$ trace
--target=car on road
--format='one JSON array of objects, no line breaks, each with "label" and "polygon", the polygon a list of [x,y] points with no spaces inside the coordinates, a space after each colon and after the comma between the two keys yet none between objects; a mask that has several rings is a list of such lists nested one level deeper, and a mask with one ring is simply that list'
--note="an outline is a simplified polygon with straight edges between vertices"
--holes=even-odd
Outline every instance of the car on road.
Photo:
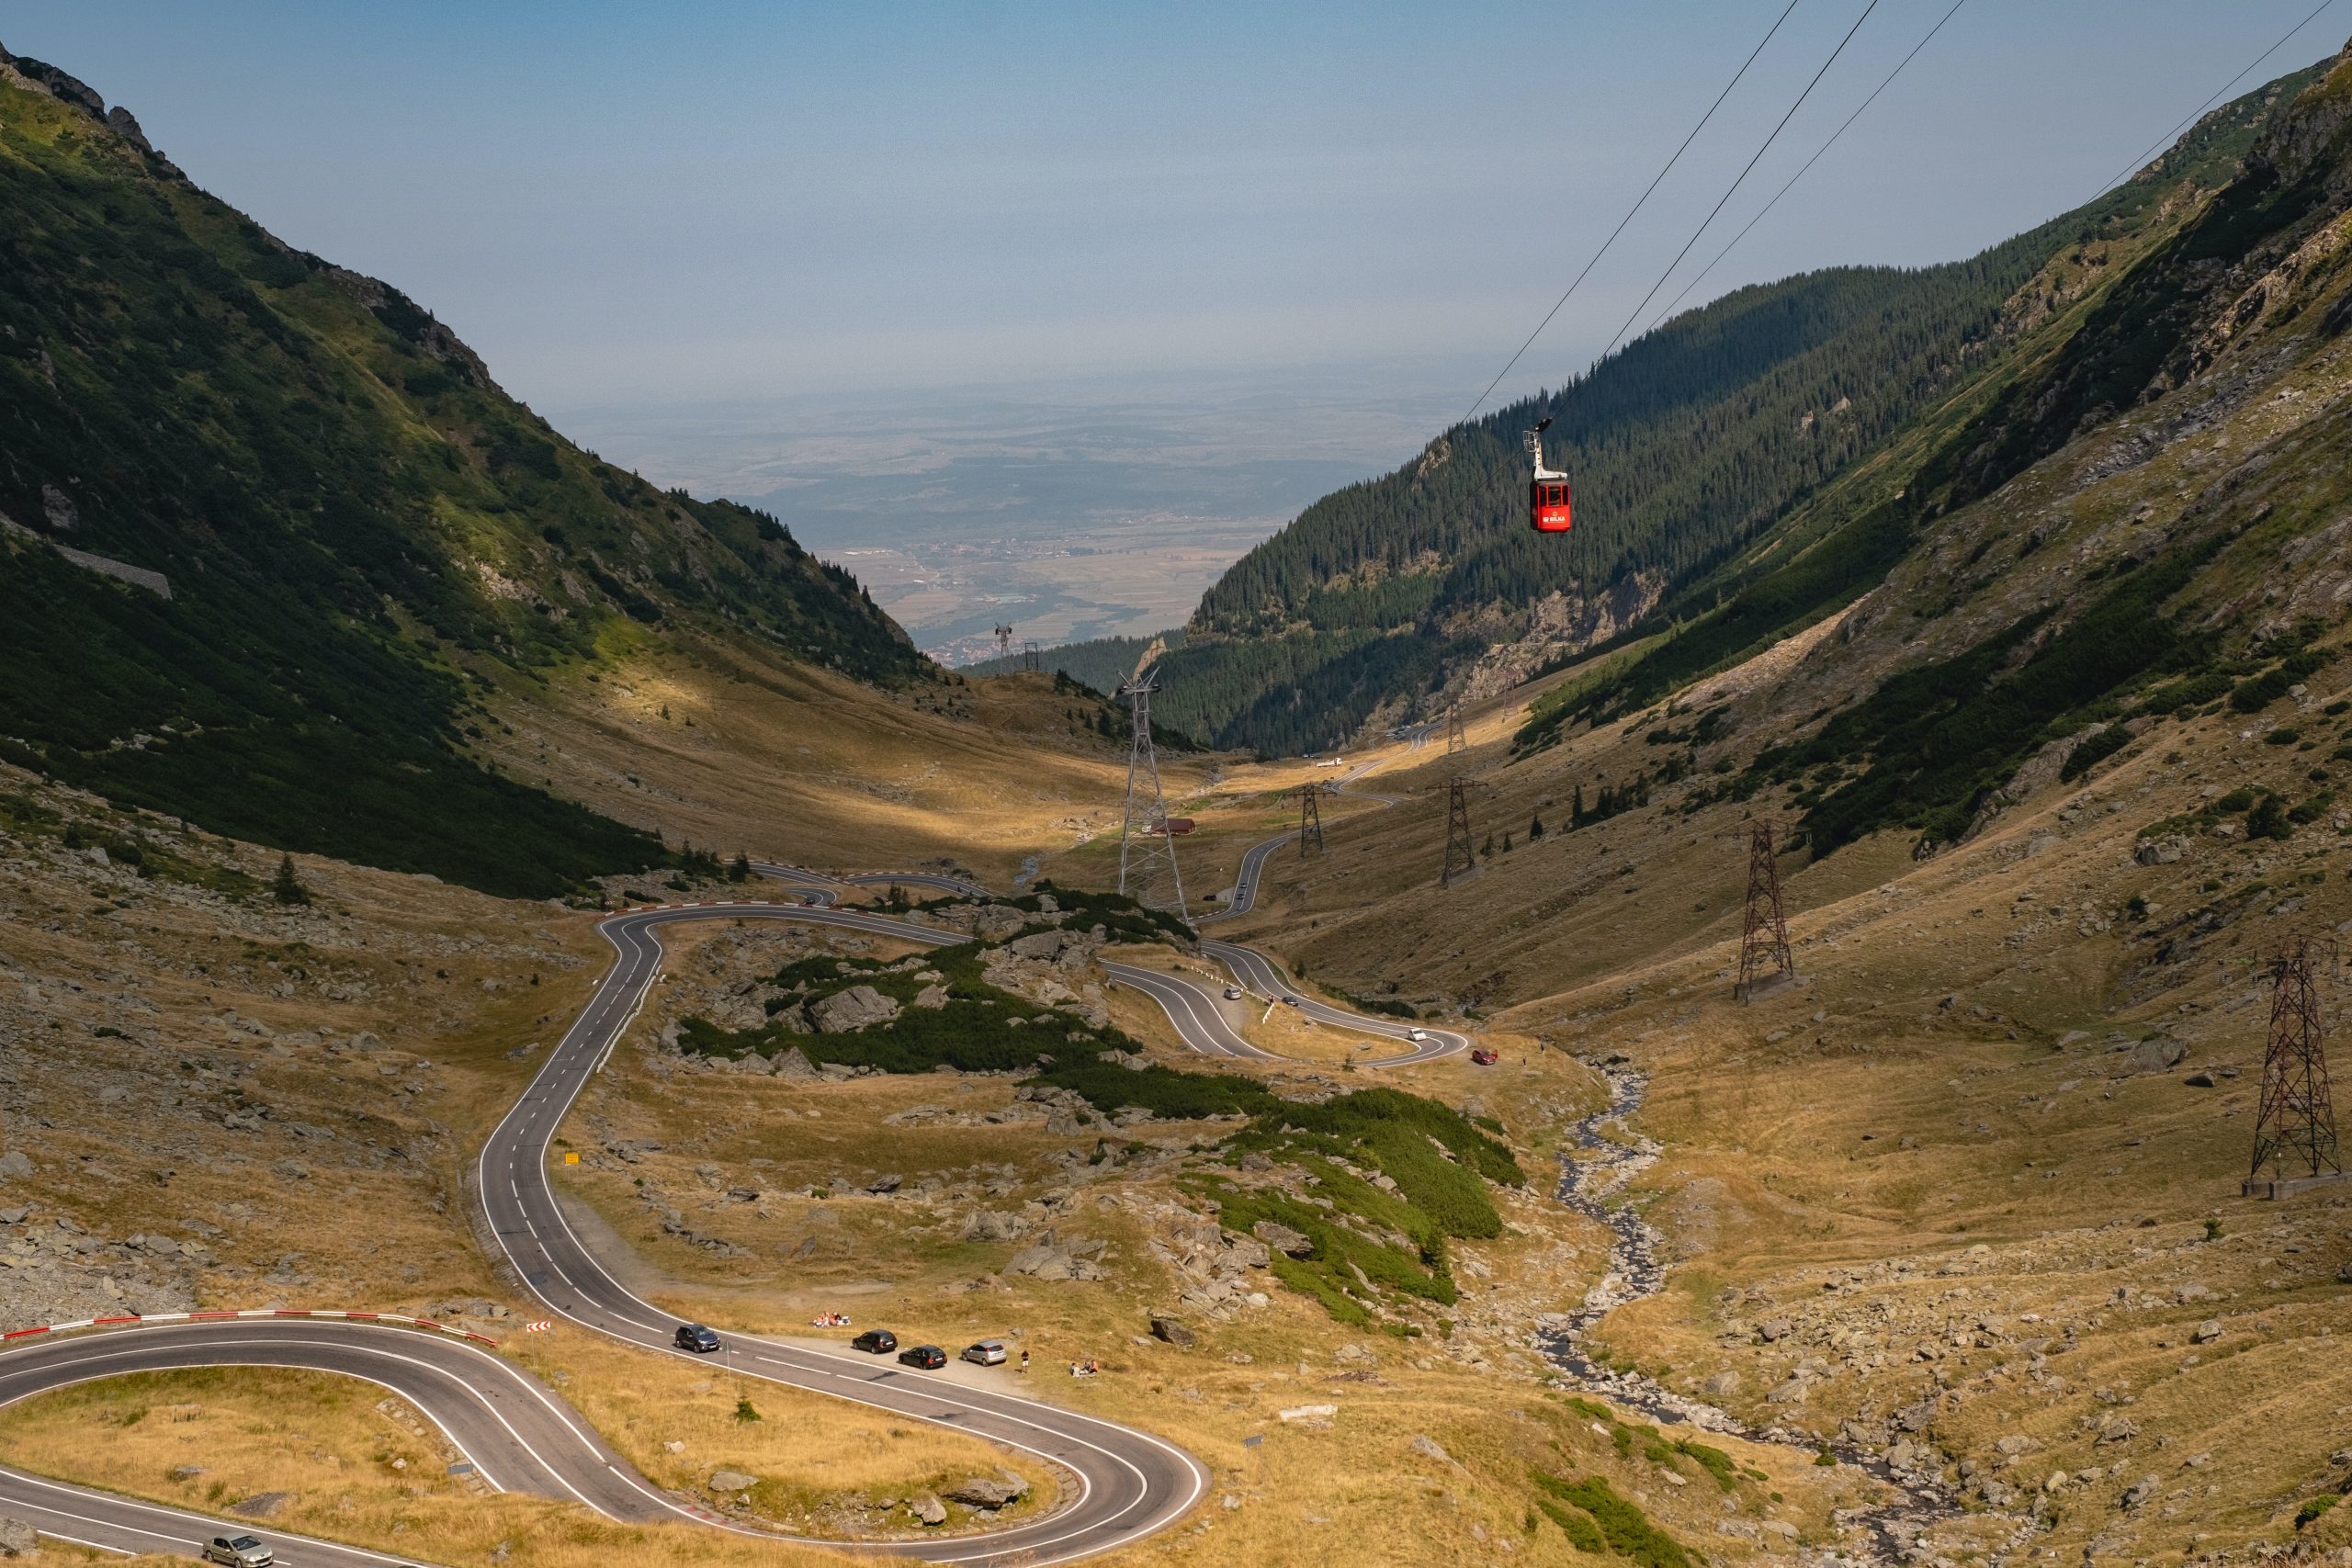
[{"label": "car on road", "polygon": [[1412,1027],[1408,1030],[1408,1038],[1411,1041],[1417,1043],[1428,1043],[1432,1037],[1428,1030],[1418,1027]]},{"label": "car on road", "polygon": [[943,1349],[933,1345],[920,1345],[900,1352],[897,1359],[902,1364],[924,1370],[936,1370],[945,1367],[948,1359]]},{"label": "car on road", "polygon": [[1286,996],[1283,998],[1283,1004],[1295,1008],[1302,1007],[1302,999],[1295,996]]},{"label": "car on road", "polygon": [[1224,998],[1228,1000],[1238,1000],[1242,999],[1244,993],[1238,986],[1228,985],[1224,989]]},{"label": "car on road", "polygon": [[215,1536],[209,1540],[202,1553],[206,1561],[231,1568],[268,1568],[274,1562],[274,1550],[251,1533],[232,1536]]},{"label": "car on road", "polygon": [[709,1353],[718,1351],[721,1348],[718,1337],[707,1327],[697,1324],[685,1324],[678,1326],[673,1334],[673,1342],[679,1348],[696,1353]]},{"label": "car on road", "polygon": [[960,1359],[982,1366],[992,1366],[1005,1364],[1008,1355],[1006,1348],[1001,1340],[989,1339],[977,1342],[966,1348],[960,1354]]},{"label": "car on road", "polygon": [[876,1328],[862,1332],[851,1341],[852,1348],[869,1354],[888,1354],[898,1349],[898,1341],[894,1333],[888,1330]]},{"label": "car on road", "polygon": [[1495,1066],[1498,1059],[1498,1053],[1492,1048],[1479,1047],[1471,1052],[1471,1059],[1475,1064],[1482,1066]]}]

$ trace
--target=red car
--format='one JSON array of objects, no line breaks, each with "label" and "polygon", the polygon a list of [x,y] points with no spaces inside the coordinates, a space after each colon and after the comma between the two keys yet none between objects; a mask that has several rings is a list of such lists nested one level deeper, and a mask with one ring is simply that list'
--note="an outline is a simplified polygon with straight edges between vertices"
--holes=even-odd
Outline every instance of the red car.
[{"label": "red car", "polygon": [[1475,1064],[1482,1066],[1493,1066],[1498,1061],[1498,1054],[1491,1048],[1481,1047],[1472,1050],[1471,1058]]}]

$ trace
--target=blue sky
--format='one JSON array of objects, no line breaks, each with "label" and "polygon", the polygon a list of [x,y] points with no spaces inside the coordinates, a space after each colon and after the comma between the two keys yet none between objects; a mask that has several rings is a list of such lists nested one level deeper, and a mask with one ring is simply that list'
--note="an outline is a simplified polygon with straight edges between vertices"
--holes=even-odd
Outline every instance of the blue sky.
[{"label": "blue sky", "polygon": [[[616,409],[994,382],[1046,388],[1316,367],[1445,404],[1466,401],[1527,332],[1764,30],[1779,4],[1116,5],[401,4],[395,0],[12,0],[0,42],[69,69],[130,109],[197,180],[293,243],[402,286],[482,350],[509,388],[541,407]],[[1837,262],[1923,263],[1964,254],[2085,199],[2316,3],[2301,0],[1974,0],[1704,290]],[[1804,0],[1691,156],[1503,389],[1559,381],[1600,346],[1866,0]],[[1726,238],[1941,14],[1950,0],[1884,0],[1723,222]],[[2352,28],[2352,3],[2322,17],[2255,80],[2331,53]]]}]

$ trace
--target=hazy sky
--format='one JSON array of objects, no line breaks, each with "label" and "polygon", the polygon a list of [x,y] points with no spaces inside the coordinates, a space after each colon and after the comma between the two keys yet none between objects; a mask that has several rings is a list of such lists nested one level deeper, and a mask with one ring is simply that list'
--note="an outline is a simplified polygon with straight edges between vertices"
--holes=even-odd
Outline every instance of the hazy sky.
[{"label": "hazy sky", "polygon": [[[1524,335],[1767,28],[1781,0],[1491,5],[1055,5],[384,0],[16,0],[0,12],[0,42],[84,76],[204,185],[294,243],[398,283],[480,347],[507,387],[543,408],[619,407],[997,380],[1031,384],[1363,363],[1441,403],[1464,402]],[[1924,263],[1964,254],[2086,198],[2308,10],[2316,0],[1973,0],[1704,290],[1835,262]],[[1505,387],[1559,381],[1600,346],[1867,0],[1805,0],[1655,203]],[[1883,0],[1722,224],[1726,238],[1942,13],[1950,0]],[[2352,3],[2330,9],[2252,81],[2332,53],[2352,28]]]}]

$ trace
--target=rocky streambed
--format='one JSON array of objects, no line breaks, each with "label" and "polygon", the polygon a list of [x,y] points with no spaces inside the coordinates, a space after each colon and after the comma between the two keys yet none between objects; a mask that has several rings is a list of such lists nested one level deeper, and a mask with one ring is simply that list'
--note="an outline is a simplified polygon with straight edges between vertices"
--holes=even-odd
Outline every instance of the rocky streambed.
[{"label": "rocky streambed", "polygon": [[[1631,1122],[1642,1107],[1648,1078],[1623,1061],[1588,1061],[1609,1085],[1607,1104],[1572,1124],[1558,1198],[1566,1206],[1606,1227],[1611,1235],[1607,1271],[1577,1307],[1540,1320],[1536,1340],[1544,1357],[1577,1386],[1664,1427],[1683,1425],[1816,1454],[1826,1449],[1839,1461],[1866,1472],[1883,1489],[1883,1501],[1838,1515],[1849,1540],[1838,1549],[1808,1553],[1810,1561],[1823,1564],[1939,1564],[1951,1560],[1933,1538],[1939,1527],[1963,1519],[1999,1524],[1990,1560],[1999,1563],[2032,1531],[2030,1519],[1967,1513],[1932,1460],[1899,1469],[1885,1455],[1840,1440],[1827,1441],[1781,1427],[1752,1427],[1714,1406],[1675,1392],[1639,1372],[1600,1365],[1586,1349],[1586,1336],[1610,1312],[1657,1294],[1664,1285],[1663,1237],[1622,1197],[1629,1183],[1659,1158],[1660,1145],[1634,1132]],[[1988,1551],[1980,1538],[1969,1555]]]}]

